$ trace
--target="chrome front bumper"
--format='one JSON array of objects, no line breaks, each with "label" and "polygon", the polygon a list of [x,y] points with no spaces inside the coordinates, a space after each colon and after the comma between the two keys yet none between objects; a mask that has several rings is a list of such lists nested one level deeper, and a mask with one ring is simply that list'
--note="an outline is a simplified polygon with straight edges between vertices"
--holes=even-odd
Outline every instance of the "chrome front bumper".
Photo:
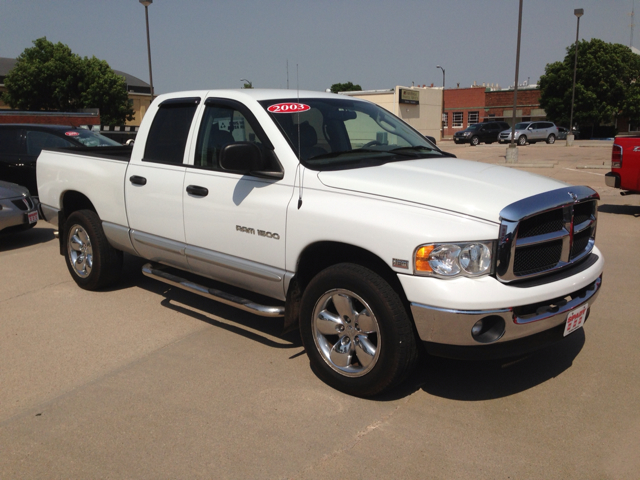
[{"label": "chrome front bumper", "polygon": [[[486,310],[459,310],[438,308],[416,303],[411,303],[411,310],[419,336],[422,341],[446,345],[467,347],[474,346],[483,347],[525,338],[554,328],[565,323],[569,312],[585,304],[591,305],[596,299],[599,293],[602,282],[602,275],[589,285],[561,298],[557,298],[544,303],[509,308]],[[472,335],[472,328],[479,320],[491,316],[499,316],[505,321],[504,335],[491,344],[477,342]]]}]

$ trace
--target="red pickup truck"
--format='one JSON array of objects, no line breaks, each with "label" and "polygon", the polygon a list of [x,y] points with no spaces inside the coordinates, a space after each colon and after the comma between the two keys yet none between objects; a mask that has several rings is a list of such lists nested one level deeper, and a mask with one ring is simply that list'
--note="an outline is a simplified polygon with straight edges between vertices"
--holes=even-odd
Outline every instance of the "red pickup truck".
[{"label": "red pickup truck", "polygon": [[640,194],[640,136],[620,136],[615,138],[612,150],[611,167],[611,171],[605,175],[606,186],[622,189],[621,195]]}]

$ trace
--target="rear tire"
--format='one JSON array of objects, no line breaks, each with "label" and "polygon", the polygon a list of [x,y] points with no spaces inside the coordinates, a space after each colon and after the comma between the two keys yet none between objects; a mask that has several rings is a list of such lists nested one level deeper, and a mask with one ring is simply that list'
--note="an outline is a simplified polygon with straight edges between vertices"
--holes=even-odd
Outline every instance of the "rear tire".
[{"label": "rear tire", "polygon": [[332,387],[345,393],[361,397],[370,397],[388,390],[404,380],[411,371],[417,359],[418,350],[412,322],[403,303],[398,294],[382,277],[367,268],[356,264],[342,263],[327,268],[315,276],[304,291],[301,304],[300,326],[301,336],[312,368],[319,378]]},{"label": "rear tire", "polygon": [[547,137],[546,142],[548,144],[554,144],[556,138],[554,134],[551,134]]},{"label": "rear tire", "polygon": [[80,210],[71,214],[65,223],[64,230],[65,260],[72,277],[79,287],[88,290],[96,290],[113,284],[119,280],[122,267],[123,256],[122,252],[117,250],[110,245],[102,228],[101,222],[97,214],[90,210]]}]

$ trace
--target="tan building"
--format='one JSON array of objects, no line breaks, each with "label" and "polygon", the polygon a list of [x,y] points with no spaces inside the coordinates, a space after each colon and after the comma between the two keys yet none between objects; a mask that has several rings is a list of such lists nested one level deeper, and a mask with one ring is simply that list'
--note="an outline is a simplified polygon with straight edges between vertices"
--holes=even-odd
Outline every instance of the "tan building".
[{"label": "tan building", "polygon": [[[129,102],[135,112],[132,120],[125,123],[129,126],[139,126],[143,117],[147,110],[151,102],[150,85],[142,80],[125,72],[113,70],[113,72],[125,78],[126,87],[128,92]],[[4,80],[8,73],[15,65],[16,59],[0,57],[0,94],[6,91]],[[9,109],[10,107],[4,104],[0,98],[0,109]]]},{"label": "tan building", "polygon": [[442,88],[434,87],[409,87],[398,86],[389,90],[376,90],[345,92],[339,92],[342,94],[356,97],[370,101],[384,108],[406,122],[423,135],[435,137],[439,141],[441,128],[440,123],[442,111]]}]

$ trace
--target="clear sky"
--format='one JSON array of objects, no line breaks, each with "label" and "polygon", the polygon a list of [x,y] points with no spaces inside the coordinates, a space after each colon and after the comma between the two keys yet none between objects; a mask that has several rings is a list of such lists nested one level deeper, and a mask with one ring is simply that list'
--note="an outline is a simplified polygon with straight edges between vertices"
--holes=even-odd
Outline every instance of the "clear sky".
[{"label": "clear sky", "polygon": [[[427,84],[442,85],[442,72],[435,66],[439,64],[446,69],[446,87],[469,87],[474,81],[508,87],[514,81],[519,0],[207,0],[155,0],[149,9],[152,62],[155,92],[162,93],[180,90],[242,87],[241,78],[249,79],[256,88],[287,88],[287,62],[291,89],[324,90],[334,83],[351,81],[367,89],[386,89],[396,85]],[[67,44],[76,54],[104,59],[113,67],[149,82],[144,7],[136,0],[0,0],[0,57],[15,58],[37,38],[45,36],[51,41]],[[580,22],[580,39],[600,38],[605,41],[630,45],[633,0],[524,0],[520,70],[520,81],[536,82],[543,73],[546,64],[562,59],[576,35],[575,8],[584,8],[585,13]],[[640,2],[636,3],[634,45],[640,46]]]}]

